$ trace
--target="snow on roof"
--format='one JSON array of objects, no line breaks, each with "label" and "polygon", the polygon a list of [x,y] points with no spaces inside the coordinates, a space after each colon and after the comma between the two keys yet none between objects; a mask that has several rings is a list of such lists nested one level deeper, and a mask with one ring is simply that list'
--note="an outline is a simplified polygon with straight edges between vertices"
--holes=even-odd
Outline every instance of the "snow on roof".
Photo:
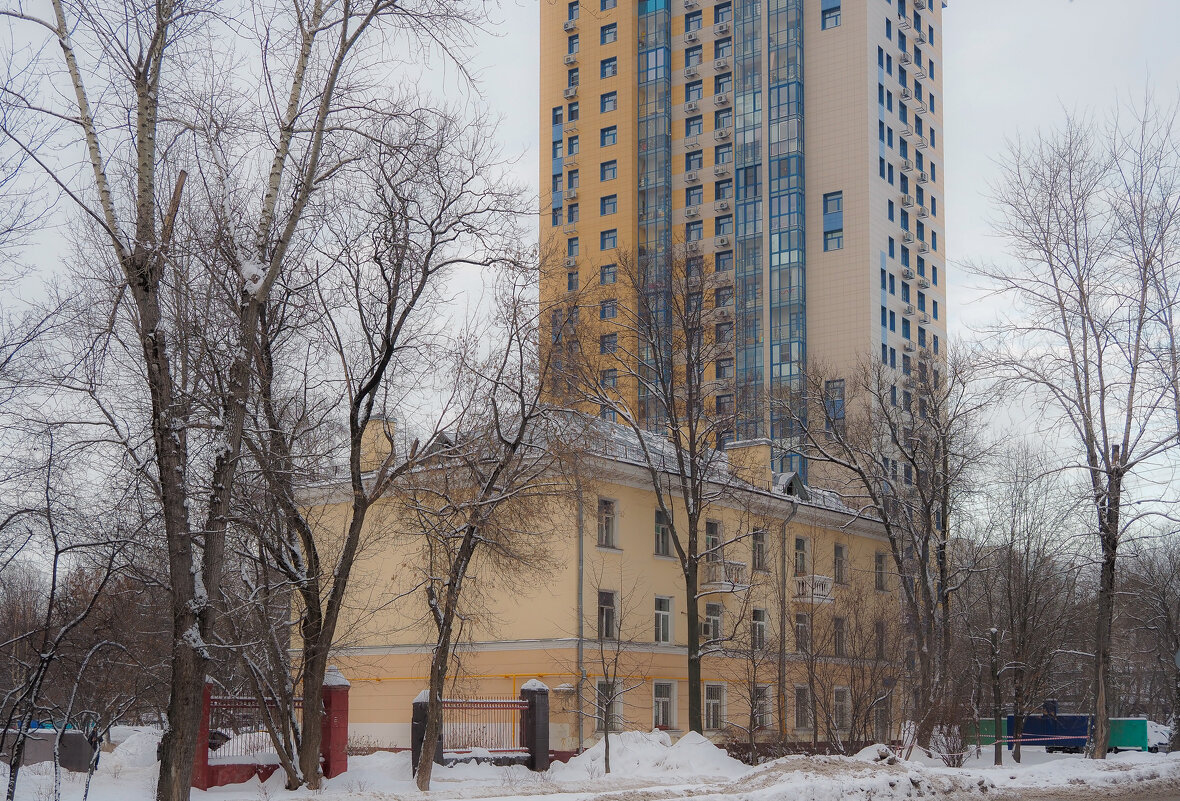
[{"label": "snow on roof", "polygon": [[336,665],[330,665],[326,668],[323,682],[323,686],[330,687],[347,687],[351,685]]},{"label": "snow on roof", "polygon": [[523,691],[542,691],[540,690],[548,691],[549,687],[544,683],[538,679],[533,678],[522,684],[520,689]]}]

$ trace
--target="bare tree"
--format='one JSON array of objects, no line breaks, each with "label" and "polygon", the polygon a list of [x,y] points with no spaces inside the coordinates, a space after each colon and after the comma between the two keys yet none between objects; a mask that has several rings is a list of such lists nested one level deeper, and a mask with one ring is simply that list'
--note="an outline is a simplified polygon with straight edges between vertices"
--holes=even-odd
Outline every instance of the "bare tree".
[{"label": "bare tree", "polygon": [[890,566],[876,565],[877,582],[897,583],[914,663],[912,682],[917,743],[925,749],[942,712],[941,703],[948,680],[947,667],[952,641],[952,598],[962,578],[950,554],[960,508],[970,488],[972,472],[987,451],[981,435],[983,418],[992,396],[981,383],[975,354],[953,346],[940,353],[923,346],[904,357],[900,370],[875,361],[862,363],[852,376],[837,376],[816,363],[811,366],[799,392],[772,398],[770,404],[801,431],[807,458],[830,471],[846,502],[881,522],[890,547]]},{"label": "bare tree", "polygon": [[[706,582],[738,589],[746,580],[739,567],[717,558],[726,546],[748,536],[750,530],[719,532],[713,541],[706,543],[708,507],[731,494],[734,485],[743,484],[728,468],[725,444],[733,440],[738,422],[732,378],[733,292],[718,284],[715,288],[701,276],[700,258],[674,258],[659,270],[653,260],[624,253],[618,260],[611,297],[587,293],[572,296],[570,307],[550,309],[548,348],[554,355],[553,395],[628,429],[632,438],[628,447],[648,472],[666,542],[656,548],[678,558],[684,581],[687,618],[687,666],[689,729],[703,732],[701,661],[704,654],[699,605]],[[583,306],[594,313],[589,320],[580,320]]]},{"label": "bare tree", "polygon": [[1173,533],[1140,544],[1130,553],[1131,564],[1126,582],[1126,591],[1130,599],[1128,615],[1145,634],[1149,658],[1164,678],[1159,689],[1168,693],[1171,712],[1172,727],[1168,751],[1180,751],[1180,665],[1176,664],[1175,655],[1180,652],[1180,542]]},{"label": "bare tree", "polygon": [[997,232],[1008,240],[1012,257],[1008,263],[974,268],[1006,302],[1007,310],[994,327],[990,361],[1010,386],[1027,389],[1066,448],[1061,468],[1080,471],[1086,477],[1101,560],[1095,628],[1093,757],[1105,758],[1109,739],[1111,648],[1118,552],[1126,531],[1163,496],[1144,480],[1151,465],[1176,447],[1178,432],[1171,406],[1176,396],[1169,348],[1161,355],[1154,346],[1174,340],[1175,295],[1161,289],[1175,284],[1180,198],[1172,116],[1147,105],[1127,127],[1116,121],[1103,129],[1084,118],[1069,116],[1061,130],[1010,145],[996,190]]}]

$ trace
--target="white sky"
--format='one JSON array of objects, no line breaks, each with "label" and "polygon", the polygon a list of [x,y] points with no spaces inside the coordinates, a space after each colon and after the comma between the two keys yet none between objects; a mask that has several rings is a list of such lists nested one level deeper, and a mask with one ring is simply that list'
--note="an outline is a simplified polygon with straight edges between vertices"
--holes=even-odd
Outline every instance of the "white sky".
[{"label": "white sky", "polygon": [[[1057,125],[1066,110],[1092,110],[1102,116],[1122,98],[1141,94],[1149,79],[1161,101],[1174,101],[1180,88],[1180,0],[949,0],[943,35],[943,92],[947,229],[946,233],[952,330],[973,319],[971,293],[953,264],[960,260],[1001,258],[1002,246],[988,234],[987,184],[996,170],[992,158],[1003,150],[1005,138]],[[499,12],[504,21],[474,55],[484,100],[504,116],[501,137],[507,152],[524,154],[517,167],[520,177],[535,188],[537,171],[537,82],[538,0],[505,0]],[[444,86],[450,95],[458,84],[450,78]],[[878,3],[883,0],[845,0]]]}]

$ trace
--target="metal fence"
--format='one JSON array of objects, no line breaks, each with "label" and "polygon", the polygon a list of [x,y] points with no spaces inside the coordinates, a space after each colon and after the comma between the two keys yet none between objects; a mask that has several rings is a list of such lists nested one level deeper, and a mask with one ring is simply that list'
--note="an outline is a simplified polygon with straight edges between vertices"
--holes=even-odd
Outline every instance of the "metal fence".
[{"label": "metal fence", "polygon": [[447,750],[462,750],[480,748],[492,751],[526,751],[521,723],[521,714],[528,709],[528,701],[508,696],[473,699],[443,699],[443,740]]},{"label": "metal fence", "polygon": [[[280,721],[285,714],[281,705],[273,698],[261,703],[255,698],[219,696],[214,696],[210,698],[209,721],[209,758],[218,762],[256,762],[270,755],[277,756],[270,734],[271,721]],[[302,699],[297,697],[294,701],[295,726],[301,726],[303,704]]]}]

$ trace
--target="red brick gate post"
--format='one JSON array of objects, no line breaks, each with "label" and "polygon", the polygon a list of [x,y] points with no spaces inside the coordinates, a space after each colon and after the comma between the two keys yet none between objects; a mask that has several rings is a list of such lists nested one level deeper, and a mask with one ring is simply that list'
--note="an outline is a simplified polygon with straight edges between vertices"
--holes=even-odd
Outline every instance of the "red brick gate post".
[{"label": "red brick gate post", "polygon": [[347,748],[349,707],[348,696],[350,684],[336,666],[329,666],[326,671],[322,692],[323,700],[322,739],[321,746],[322,770],[325,778],[332,778],[347,771]]},{"label": "red brick gate post", "polygon": [[192,774],[192,786],[205,791],[210,788],[209,761],[209,748],[210,714],[212,685],[207,679],[203,688],[200,722],[195,747]]}]

